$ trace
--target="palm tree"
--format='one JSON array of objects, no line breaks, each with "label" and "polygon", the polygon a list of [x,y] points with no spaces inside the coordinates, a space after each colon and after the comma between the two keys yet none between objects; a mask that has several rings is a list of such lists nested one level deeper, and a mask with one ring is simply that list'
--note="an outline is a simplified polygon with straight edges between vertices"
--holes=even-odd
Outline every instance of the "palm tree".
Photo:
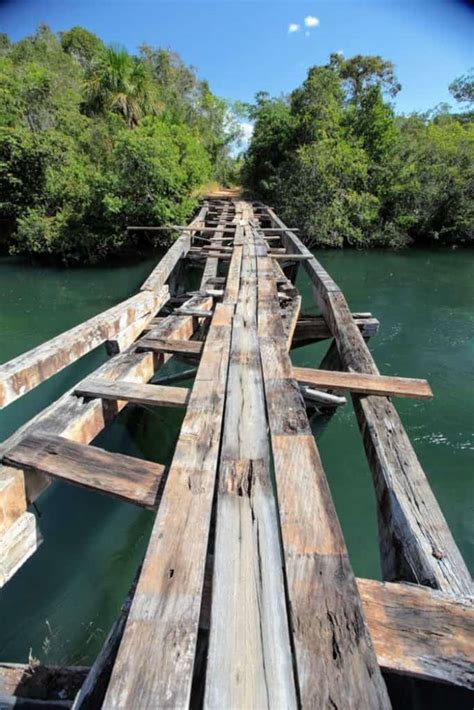
[{"label": "palm tree", "polygon": [[156,112],[157,106],[153,96],[151,76],[147,67],[144,62],[133,57],[121,48],[108,47],[101,54],[96,62],[92,65],[85,83],[86,105],[92,113],[111,111],[121,114],[127,122],[128,126],[132,128],[138,124],[143,115]]}]

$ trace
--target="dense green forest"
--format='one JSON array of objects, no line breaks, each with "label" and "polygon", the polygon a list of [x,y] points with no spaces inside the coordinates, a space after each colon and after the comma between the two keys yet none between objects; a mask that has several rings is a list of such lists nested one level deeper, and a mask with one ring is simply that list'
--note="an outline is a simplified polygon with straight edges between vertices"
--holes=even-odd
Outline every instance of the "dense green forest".
[{"label": "dense green forest", "polygon": [[68,261],[97,259],[126,247],[126,224],[185,223],[197,206],[197,190],[210,180],[227,182],[232,167],[228,147],[235,137],[236,124],[226,103],[212,94],[207,84],[175,54],[167,50],[142,46],[138,56],[132,56],[123,49],[105,46],[97,36],[78,26],[57,36],[45,26],[40,26],[34,35],[12,44],[6,35],[0,35],[0,228],[2,240],[13,253],[50,254]]},{"label": "dense green forest", "polygon": [[448,106],[442,105],[426,115],[397,116],[390,102],[400,89],[391,63],[377,56],[357,56],[347,59],[333,53],[327,65],[311,67],[303,85],[294,90],[289,97],[271,98],[265,93],[259,94],[249,112],[256,126],[244,161],[243,182],[249,191],[275,207],[287,224],[299,227],[310,243],[331,246],[381,246],[398,247],[410,244],[474,244],[474,113],[469,111],[474,99],[474,76],[468,75],[454,80],[449,89],[463,111],[451,114]]},{"label": "dense green forest", "polygon": [[130,247],[126,224],[185,223],[196,208],[200,188],[212,180],[225,185],[239,178],[251,194],[275,206],[287,223],[299,227],[309,243],[331,246],[403,246],[410,243],[474,244],[474,114],[468,110],[474,99],[474,79],[470,75],[453,81],[450,91],[463,110],[454,114],[444,105],[426,115],[397,116],[390,102],[400,89],[391,63],[379,57],[331,55],[328,65],[310,68],[306,81],[288,97],[272,98],[261,92],[246,110],[255,127],[247,154],[233,161],[230,149],[238,135],[238,121],[228,104],[211,93],[209,86],[172,51],[143,45],[135,57],[119,47],[107,47],[98,37],[79,26],[58,34],[41,25],[35,34],[14,43],[0,34],[0,246],[12,252],[55,256],[67,261],[91,261]]}]

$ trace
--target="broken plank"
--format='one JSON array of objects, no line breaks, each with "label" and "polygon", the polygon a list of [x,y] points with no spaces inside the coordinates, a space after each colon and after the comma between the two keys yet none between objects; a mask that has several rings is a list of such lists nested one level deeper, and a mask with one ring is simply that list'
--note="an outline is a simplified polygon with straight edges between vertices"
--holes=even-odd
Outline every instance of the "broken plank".
[{"label": "broken plank", "polygon": [[130,403],[151,406],[183,407],[187,405],[190,390],[186,388],[163,386],[156,384],[144,384],[120,380],[112,381],[101,378],[90,377],[74,390],[76,395],[86,397],[125,401]]},{"label": "broken plank", "polygon": [[189,703],[195,654],[211,514],[223,416],[230,341],[230,330],[233,307],[218,303],[211,323],[191,396],[144,561],[142,570],[104,703],[103,708],[187,707]]},{"label": "broken plank", "polygon": [[26,438],[5,457],[5,462],[12,466],[29,469],[52,477],[152,509],[156,509],[158,502],[158,493],[165,468],[161,465],[121,454],[108,452],[93,446],[75,443],[62,437],[49,435],[32,435]]},{"label": "broken plank", "polygon": [[431,399],[433,395],[430,386],[426,380],[346,372],[339,372],[300,367],[293,367],[293,376],[298,382],[308,385],[319,387],[326,387],[338,390],[347,390],[361,394],[387,396],[397,396],[410,398]]},{"label": "broken plank", "polygon": [[433,681],[438,681],[474,690],[474,608],[470,599],[461,597],[456,599],[450,595],[422,586],[403,583],[382,583],[374,580],[356,579],[379,664],[383,670]]}]

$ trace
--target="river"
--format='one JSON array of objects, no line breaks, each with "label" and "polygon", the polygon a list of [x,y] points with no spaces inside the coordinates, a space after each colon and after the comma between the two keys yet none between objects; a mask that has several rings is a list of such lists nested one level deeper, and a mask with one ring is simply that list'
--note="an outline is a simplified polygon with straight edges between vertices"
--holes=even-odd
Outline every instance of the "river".
[{"label": "river", "polygon": [[[400,252],[327,251],[316,254],[342,288],[354,311],[371,311],[381,322],[380,332],[369,344],[382,374],[428,378],[434,392],[433,401],[397,400],[396,405],[455,538],[469,566],[473,566],[472,472],[474,468],[473,402],[474,324],[474,251],[432,251],[412,249]],[[42,546],[0,593],[0,661],[25,662],[30,655],[50,664],[88,664],[94,659],[122,603],[145,549],[154,516],[149,512],[66,484],[54,483],[38,501],[39,523],[44,539]],[[0,362],[4,362],[133,294],[156,263],[155,257],[128,265],[67,269],[34,265],[19,258],[0,258]],[[354,571],[359,576],[380,578],[373,487],[351,403],[340,409],[326,428],[317,419],[313,422],[325,468],[344,531]],[[165,463],[169,462],[183,413],[171,409],[146,410],[129,407],[95,442],[102,447]],[[0,440],[106,359],[100,347],[0,413]],[[329,343],[321,343],[294,351],[294,364],[316,367]],[[300,276],[298,284],[303,294],[305,312],[316,313],[306,278]]]}]

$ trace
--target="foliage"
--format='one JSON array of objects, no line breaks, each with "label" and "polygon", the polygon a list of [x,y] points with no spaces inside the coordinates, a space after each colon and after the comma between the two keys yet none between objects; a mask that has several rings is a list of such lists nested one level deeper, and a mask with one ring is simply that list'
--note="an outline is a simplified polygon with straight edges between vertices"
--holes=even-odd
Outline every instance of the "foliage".
[{"label": "foliage", "polygon": [[[430,114],[398,117],[383,95],[394,96],[400,89],[391,63],[379,57],[356,56],[348,59],[333,53],[328,64],[311,68],[305,81],[287,97],[273,99],[260,92],[249,112],[254,121],[254,131],[242,170],[244,185],[255,194],[275,206],[287,221],[301,228],[308,242],[328,246],[382,246],[399,247],[411,243],[474,244],[474,125],[471,113],[451,114],[448,107],[442,105]],[[472,78],[462,76],[449,87],[457,99],[465,102],[472,94]]]},{"label": "foliage", "polygon": [[74,27],[58,36],[43,25],[31,36],[12,44],[4,34],[0,38],[0,218],[11,236],[10,249],[14,252],[58,256],[65,260],[95,260],[127,246],[126,226],[131,223],[154,224],[186,221],[196,207],[195,195],[202,185],[213,179],[223,179],[233,171],[228,148],[236,136],[228,105],[213,95],[208,86],[171,51],[143,47],[139,56],[132,56],[119,47],[106,47],[99,38],[81,27]]}]

